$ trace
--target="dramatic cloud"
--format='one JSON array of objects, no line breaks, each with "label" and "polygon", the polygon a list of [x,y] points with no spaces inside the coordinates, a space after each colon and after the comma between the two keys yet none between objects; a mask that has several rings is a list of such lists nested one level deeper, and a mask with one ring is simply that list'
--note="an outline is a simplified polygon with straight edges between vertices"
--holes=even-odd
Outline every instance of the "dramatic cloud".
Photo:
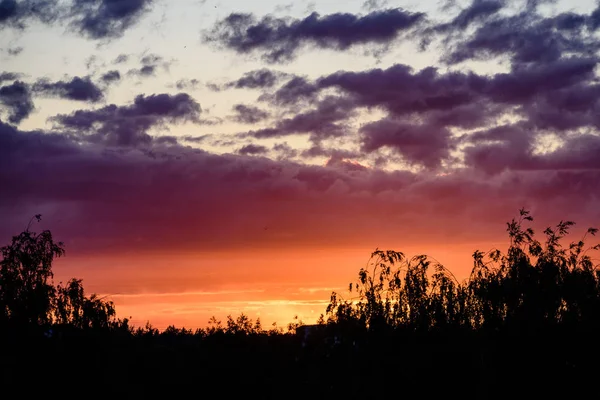
[{"label": "dramatic cloud", "polygon": [[249,106],[241,104],[237,104],[233,106],[233,111],[236,113],[231,118],[233,121],[246,124],[252,124],[257,123],[266,119],[269,117],[269,113],[257,107]]},{"label": "dramatic cloud", "polygon": [[23,120],[29,116],[34,109],[31,93],[29,86],[21,81],[14,81],[11,85],[1,86],[0,89],[0,112],[4,108],[8,116],[8,121],[14,124],[18,124]]},{"label": "dramatic cloud", "polygon": [[[23,225],[23,216],[43,212],[46,221],[51,221],[55,236],[65,240],[68,248],[76,252],[131,252],[144,251],[169,252],[227,249],[320,246],[373,246],[400,241],[403,246],[423,242],[455,243],[504,237],[501,225],[522,206],[533,207],[537,218],[553,222],[566,217],[573,219],[585,214],[588,222],[600,220],[595,201],[600,194],[599,170],[528,171],[482,176],[472,170],[456,171],[447,175],[417,174],[404,171],[389,172],[368,168],[342,157],[333,158],[324,166],[312,166],[260,157],[248,157],[229,154],[219,155],[176,145],[121,149],[117,152],[95,144],[78,144],[64,135],[47,132],[22,132],[0,123],[0,170],[10,170],[12,174],[0,174],[0,187],[4,188],[0,201],[0,213],[3,217],[0,235],[5,238]],[[599,141],[585,136],[570,148],[589,149],[589,163],[598,162],[591,156]],[[465,229],[456,229],[466,221],[477,221]],[[553,157],[568,166],[561,152]]]},{"label": "dramatic cloud", "polygon": [[[344,11],[345,3],[283,6],[266,15],[263,1],[247,5],[248,15],[215,3],[201,10],[191,2],[162,2],[163,10],[149,10],[160,2],[140,0],[0,0],[0,32],[4,33],[0,59],[0,240],[21,231],[33,214],[44,215],[40,228],[50,228],[58,240],[64,240],[76,271],[102,278],[110,290],[162,290],[175,275],[185,281],[176,290],[202,286],[209,273],[233,286],[262,284],[263,277],[294,283],[296,274],[311,275],[295,255],[310,255],[332,280],[360,265],[337,259],[331,269],[321,255],[335,256],[359,249],[421,247],[432,254],[480,250],[506,244],[505,223],[525,206],[543,226],[566,219],[600,227],[600,87],[599,62],[600,6],[552,0],[451,0],[427,14],[397,9],[390,0],[369,0],[355,14]],[[206,28],[200,48],[188,34]],[[12,58],[9,49],[22,44],[28,53]],[[81,38],[59,41],[63,27]],[[227,55],[245,56],[247,63],[235,63]],[[276,251],[294,265],[274,260]],[[154,26],[140,25],[145,15]],[[263,259],[250,266],[245,258]],[[291,63],[274,69],[273,63]],[[293,63],[302,54],[307,59]]]},{"label": "dramatic cloud", "polygon": [[[452,64],[470,60],[488,60],[495,57],[507,57],[516,63],[525,63],[530,62],[543,63],[557,61],[561,56],[574,53],[591,54],[598,50],[600,45],[594,34],[594,15],[581,15],[573,13],[565,13],[550,17],[543,17],[532,7],[519,14],[503,16],[496,16],[479,25],[473,34],[464,39],[459,39],[454,46],[450,46],[443,60]],[[464,28],[451,24],[452,28],[459,30]],[[493,3],[487,3],[490,8],[487,10],[493,10]],[[442,30],[448,30],[449,26],[444,25]]]},{"label": "dramatic cloud", "polygon": [[218,44],[242,54],[262,51],[264,60],[271,63],[291,61],[303,45],[308,44],[325,49],[344,50],[356,45],[369,44],[387,44],[396,39],[400,33],[409,30],[425,17],[423,13],[413,13],[397,8],[380,11],[375,11],[363,16],[344,13],[337,13],[324,16],[314,13],[303,19],[286,19],[267,16],[259,20],[251,14],[234,13],[217,23],[210,32],[205,35],[205,41]]},{"label": "dramatic cloud", "polygon": [[361,108],[382,110],[390,116],[381,121],[363,126],[360,130],[362,150],[370,153],[386,147],[393,149],[411,164],[421,164],[429,168],[438,168],[455,150],[450,139],[455,129],[481,129],[499,124],[508,116],[523,119],[528,130],[540,135],[546,130],[568,131],[583,128],[599,129],[600,125],[598,98],[600,93],[596,75],[598,57],[573,54],[543,63],[513,63],[509,72],[490,75],[480,75],[473,72],[454,71],[441,73],[439,69],[430,66],[416,72],[410,66],[398,64],[385,69],[374,69],[356,72],[340,71],[311,81],[301,77],[295,77],[272,94],[263,95],[263,99],[279,106],[304,109],[297,117],[278,121],[275,127],[252,132],[254,137],[276,137],[300,132],[298,121],[305,121],[308,114],[313,121],[320,121],[309,129],[317,131],[319,126],[328,126],[337,119],[328,120],[326,112],[322,117],[305,108],[321,102],[328,90],[335,89],[339,96],[328,98],[328,110],[336,109],[336,102],[347,112]]},{"label": "dramatic cloud", "polygon": [[88,37],[94,39],[108,39],[121,37],[125,31],[139,21],[140,18],[149,10],[154,0],[73,0],[70,12],[73,19],[72,24],[79,32]]},{"label": "dramatic cloud", "polygon": [[148,144],[156,140],[165,140],[163,139],[155,139],[147,133],[150,128],[170,123],[189,122],[200,123],[201,108],[199,104],[185,92],[176,95],[160,94],[147,96],[137,95],[132,105],[118,106],[113,104],[94,110],[79,110],[67,115],[58,115],[51,118],[57,127],[82,140],[120,146],[132,146]]},{"label": "dramatic cloud", "polygon": [[450,133],[446,128],[433,126],[409,124],[391,120],[383,120],[365,125],[361,129],[363,150],[369,152],[380,149],[385,146],[391,147],[401,154],[409,164],[414,164],[423,165],[429,168],[436,168],[441,165],[441,161],[448,158],[451,146]]},{"label": "dramatic cloud", "polygon": [[96,84],[92,82],[89,76],[84,78],[76,77],[73,78],[69,81],[62,81],[50,82],[46,80],[40,80],[34,84],[32,88],[35,93],[46,96],[58,97],[69,100],[95,102],[102,100],[104,96],[102,90]]}]

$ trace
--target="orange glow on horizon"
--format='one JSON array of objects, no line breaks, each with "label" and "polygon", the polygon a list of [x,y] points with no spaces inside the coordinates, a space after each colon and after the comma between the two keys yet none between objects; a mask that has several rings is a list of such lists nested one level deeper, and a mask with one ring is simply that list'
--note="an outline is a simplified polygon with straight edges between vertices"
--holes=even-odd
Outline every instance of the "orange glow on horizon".
[{"label": "orange glow on horizon", "polygon": [[[260,318],[263,328],[268,329],[274,323],[285,328],[296,316],[305,323],[313,323],[325,312],[332,290],[345,296],[350,282],[354,282],[360,268],[365,266],[373,249],[315,249],[311,251],[283,249],[268,251],[264,250],[189,254],[133,255],[106,257],[66,257],[58,260],[55,267],[55,281],[65,281],[71,277],[83,278],[86,294],[96,293],[114,301],[119,318],[131,317],[131,323],[138,328],[149,322],[159,330],[171,325],[193,329],[206,327],[210,318],[214,316],[225,324],[227,315],[234,317],[244,313],[254,320]],[[471,243],[462,245],[442,244],[404,248],[384,247],[404,252],[407,257],[425,253],[451,270],[458,279],[466,279],[472,266],[472,254],[475,249],[489,251],[489,245]]]}]

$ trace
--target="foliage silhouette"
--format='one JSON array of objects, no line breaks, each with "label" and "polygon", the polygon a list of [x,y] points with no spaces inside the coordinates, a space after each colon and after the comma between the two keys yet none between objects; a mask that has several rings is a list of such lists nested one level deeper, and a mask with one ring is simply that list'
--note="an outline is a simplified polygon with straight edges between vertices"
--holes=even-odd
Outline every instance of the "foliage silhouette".
[{"label": "foliage silhouette", "polygon": [[[51,283],[53,277],[52,270],[52,263],[55,257],[61,257],[64,253],[63,243],[54,243],[51,232],[47,230],[37,234],[29,230],[29,226],[20,234],[12,238],[11,244],[0,248],[2,259],[0,263],[0,318],[2,322],[20,326],[35,325],[43,325],[51,322],[52,303],[55,293],[55,289]],[[41,215],[35,215],[36,220],[41,220]]]},{"label": "foliage silhouette", "polygon": [[600,249],[599,244],[585,248],[586,235],[596,235],[597,229],[589,228],[583,238],[563,248],[561,242],[575,223],[562,220],[554,229],[548,228],[544,231],[545,239],[543,243],[535,239],[533,229],[523,227],[524,221],[534,221],[527,210],[521,209],[518,218],[506,224],[511,243],[506,255],[496,249],[486,253],[474,251],[474,266],[468,280],[460,283],[450,271],[422,254],[409,259],[402,253],[390,250],[373,252],[367,266],[359,271],[357,283],[349,285],[349,292],[357,296],[346,301],[337,293],[333,292],[327,309],[328,323],[360,326],[373,332],[383,329],[408,329],[417,331],[474,330],[517,330],[531,333],[560,325],[577,324],[579,328],[595,328],[600,320],[600,272],[588,252]]},{"label": "foliage silhouette", "polygon": [[95,294],[85,297],[81,279],[72,279],[64,286],[60,283],[54,287],[52,267],[54,259],[65,254],[64,243],[55,242],[50,231],[45,230],[38,234],[29,230],[33,219],[41,222],[41,214],[33,217],[25,230],[17,236],[13,236],[11,243],[0,248],[2,256],[0,263],[0,324],[19,330],[25,329],[32,330],[40,328],[67,326],[78,328],[106,329],[127,327],[128,320],[117,320],[113,302],[98,298]]}]

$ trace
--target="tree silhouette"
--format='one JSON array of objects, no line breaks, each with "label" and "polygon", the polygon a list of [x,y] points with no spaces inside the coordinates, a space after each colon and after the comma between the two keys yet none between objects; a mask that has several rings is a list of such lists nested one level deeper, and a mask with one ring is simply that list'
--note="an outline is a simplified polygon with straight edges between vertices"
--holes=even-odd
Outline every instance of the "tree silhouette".
[{"label": "tree silhouette", "polygon": [[55,242],[50,231],[45,230],[38,234],[30,230],[31,223],[34,219],[40,221],[42,216],[38,214],[33,217],[24,231],[13,238],[10,244],[0,248],[1,259],[0,264],[0,321],[4,326],[21,329],[27,327],[39,327],[52,325],[66,325],[80,329],[90,329],[127,328],[128,319],[117,320],[114,305],[111,301],[106,301],[93,294],[89,297],[85,296],[82,280],[73,278],[64,286],[60,283],[54,287],[52,267],[54,259],[65,254],[63,242]]},{"label": "tree silhouette", "polygon": [[[51,282],[53,277],[52,266],[54,258],[64,255],[63,242],[55,242],[50,231],[46,230],[38,234],[30,231],[28,226],[25,231],[13,237],[10,244],[0,248],[2,259],[0,263],[0,319],[13,325],[41,325],[50,323],[55,289]],[[36,220],[41,220],[41,215],[35,215]]]},{"label": "tree silhouette", "polygon": [[63,287],[60,283],[56,289],[55,311],[54,309],[55,320],[58,324],[69,325],[82,329],[106,329],[116,325],[119,321],[116,318],[116,313],[113,301],[104,301],[93,294],[89,298],[85,296],[82,280],[73,278]]},{"label": "tree silhouette", "polygon": [[511,243],[506,255],[497,249],[486,253],[474,251],[474,266],[468,280],[459,283],[451,272],[425,255],[420,255],[407,259],[403,253],[391,250],[373,252],[367,266],[359,271],[357,283],[348,285],[352,299],[345,300],[337,293],[333,292],[327,312],[329,322],[339,325],[355,324],[372,332],[385,328],[398,328],[425,331],[455,329],[507,329],[537,331],[560,324],[576,323],[582,326],[595,326],[600,317],[600,274],[588,251],[600,249],[599,245],[585,247],[586,235],[595,235],[598,229],[590,228],[581,240],[571,243],[565,248],[560,244],[575,222],[561,220],[554,229],[544,229],[545,240],[542,244],[535,238],[533,229],[523,227],[524,221],[534,221],[527,210],[521,209],[518,218],[506,224]]}]

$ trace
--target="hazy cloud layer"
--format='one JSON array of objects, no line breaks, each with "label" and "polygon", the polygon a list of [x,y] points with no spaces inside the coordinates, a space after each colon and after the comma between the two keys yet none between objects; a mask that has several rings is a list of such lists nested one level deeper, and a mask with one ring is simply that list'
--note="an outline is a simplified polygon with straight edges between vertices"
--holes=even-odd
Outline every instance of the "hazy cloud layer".
[{"label": "hazy cloud layer", "polygon": [[[53,233],[67,240],[67,247],[76,252],[153,250],[175,251],[211,249],[232,249],[264,245],[290,247],[389,243],[391,237],[405,245],[427,239],[428,243],[504,237],[502,224],[522,206],[533,208],[538,218],[577,218],[584,214],[597,221],[600,216],[595,203],[600,190],[599,170],[534,171],[506,173],[492,177],[481,175],[471,169],[444,175],[389,172],[368,168],[336,157],[325,166],[312,166],[260,157],[226,154],[218,155],[173,144],[121,149],[90,143],[80,145],[62,134],[47,132],[22,132],[0,123],[0,169],[10,168],[12,174],[0,174],[0,186],[5,188],[0,200],[0,212],[6,217],[0,233],[4,237],[23,225],[23,218],[40,211],[54,226]],[[255,144],[241,148],[240,153],[261,154],[266,150]],[[153,114],[144,106],[130,106],[128,113]],[[570,158],[559,151],[548,157],[566,164]],[[573,148],[588,148],[587,139],[569,145]],[[469,221],[478,221],[468,230],[455,229]],[[172,111],[162,111],[160,115],[173,115]]]}]

